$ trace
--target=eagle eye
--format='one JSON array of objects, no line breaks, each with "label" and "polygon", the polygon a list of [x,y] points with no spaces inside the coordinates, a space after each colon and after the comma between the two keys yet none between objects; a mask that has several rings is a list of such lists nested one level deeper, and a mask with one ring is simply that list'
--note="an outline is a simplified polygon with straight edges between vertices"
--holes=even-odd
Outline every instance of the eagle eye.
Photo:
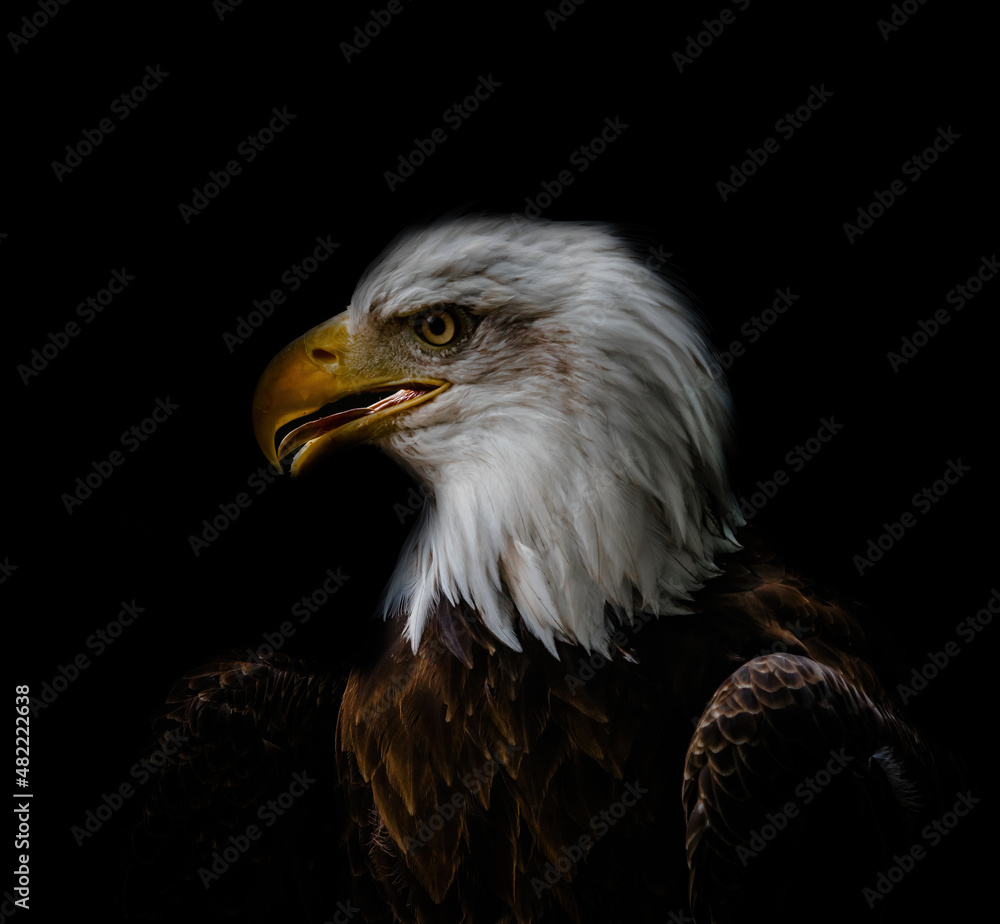
[{"label": "eagle eye", "polygon": [[452,342],[460,331],[460,322],[452,308],[437,307],[426,310],[417,315],[414,320],[414,328],[417,334],[424,342],[437,347],[445,346]]}]

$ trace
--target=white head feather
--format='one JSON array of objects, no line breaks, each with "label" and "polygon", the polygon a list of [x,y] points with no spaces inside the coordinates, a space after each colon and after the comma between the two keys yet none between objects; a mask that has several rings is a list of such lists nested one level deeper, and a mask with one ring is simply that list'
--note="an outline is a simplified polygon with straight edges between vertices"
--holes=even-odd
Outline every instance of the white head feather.
[{"label": "white head feather", "polygon": [[717,572],[715,556],[738,548],[729,526],[743,523],[727,483],[723,451],[729,427],[729,397],[715,359],[684,297],[637,258],[629,244],[601,225],[467,216],[402,236],[370,267],[355,292],[348,317],[351,339],[362,344],[394,316],[426,305],[462,305],[475,320],[470,333],[455,349],[438,354],[401,357],[402,363],[453,383],[451,389],[400,418],[400,428],[379,444],[427,486],[428,499],[384,596],[387,615],[405,615],[407,636],[415,649],[440,597],[470,605],[500,642],[519,650],[518,620],[554,653],[556,639],[608,653],[613,617],[629,624],[636,609],[659,614],[686,612],[685,601]]}]

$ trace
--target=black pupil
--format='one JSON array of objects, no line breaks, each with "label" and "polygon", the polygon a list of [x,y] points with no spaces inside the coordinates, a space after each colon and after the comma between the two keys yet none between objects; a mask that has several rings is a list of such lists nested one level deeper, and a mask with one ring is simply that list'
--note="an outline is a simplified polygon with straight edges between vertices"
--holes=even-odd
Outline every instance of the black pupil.
[{"label": "black pupil", "polygon": [[442,315],[432,315],[427,320],[428,331],[431,335],[436,337],[441,336],[445,333],[447,325]]}]

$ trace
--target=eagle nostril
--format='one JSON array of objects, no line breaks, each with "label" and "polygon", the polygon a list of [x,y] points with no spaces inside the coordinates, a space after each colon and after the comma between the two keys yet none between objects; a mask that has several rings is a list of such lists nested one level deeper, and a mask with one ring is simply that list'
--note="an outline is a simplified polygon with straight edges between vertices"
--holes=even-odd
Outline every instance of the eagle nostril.
[{"label": "eagle nostril", "polygon": [[338,358],[337,354],[321,348],[317,348],[312,351],[312,359],[318,363],[329,364],[338,362]]}]

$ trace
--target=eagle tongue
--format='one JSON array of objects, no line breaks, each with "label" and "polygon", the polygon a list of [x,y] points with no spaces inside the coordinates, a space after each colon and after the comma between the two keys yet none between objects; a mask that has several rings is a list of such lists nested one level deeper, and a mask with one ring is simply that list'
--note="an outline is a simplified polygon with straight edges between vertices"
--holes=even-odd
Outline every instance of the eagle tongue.
[{"label": "eagle tongue", "polygon": [[278,448],[279,459],[300,446],[328,432],[352,421],[411,399],[423,393],[421,390],[404,388],[369,406],[350,409],[308,422],[288,433],[281,442]]},{"label": "eagle tongue", "polygon": [[286,454],[298,447],[336,428],[373,412],[373,407],[363,407],[347,410],[306,423],[288,433],[284,438],[278,448],[278,458],[282,459]]}]

